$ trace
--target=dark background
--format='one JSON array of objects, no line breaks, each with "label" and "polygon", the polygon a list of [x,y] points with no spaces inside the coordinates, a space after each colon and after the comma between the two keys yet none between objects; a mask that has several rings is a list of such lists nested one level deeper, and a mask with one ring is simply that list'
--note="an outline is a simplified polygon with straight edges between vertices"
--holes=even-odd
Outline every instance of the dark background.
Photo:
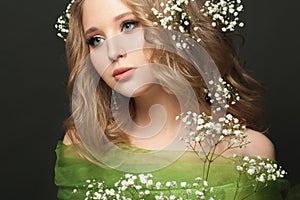
[{"label": "dark background", "polygon": [[[0,75],[1,131],[1,143],[0,147],[1,157],[0,183],[1,199],[56,200],[56,190],[54,183],[55,148],[57,141],[63,137],[62,123],[68,114],[68,101],[65,89],[68,75],[64,51],[64,42],[56,37],[54,26],[57,17],[64,9],[68,1],[54,0],[48,1],[32,0],[30,1],[1,1],[0,6],[1,27],[0,50],[1,71]],[[248,68],[255,77],[265,83],[268,89],[265,98],[268,123],[270,127],[269,136],[276,146],[277,159],[289,173],[287,177],[293,184],[300,183],[300,164],[296,162],[299,158],[299,118],[300,104],[299,89],[300,71],[298,49],[300,45],[299,35],[300,25],[298,11],[300,1],[295,0],[287,1],[264,0],[260,1],[249,0],[244,2],[246,9],[242,17],[246,24],[245,28],[241,30],[247,40],[242,50],[242,54],[248,63]]]}]

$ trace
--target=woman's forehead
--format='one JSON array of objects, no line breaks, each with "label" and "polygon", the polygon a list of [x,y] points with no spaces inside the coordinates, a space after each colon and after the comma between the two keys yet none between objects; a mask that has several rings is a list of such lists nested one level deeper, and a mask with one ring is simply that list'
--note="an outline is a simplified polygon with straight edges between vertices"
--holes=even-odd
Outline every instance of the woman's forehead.
[{"label": "woman's forehead", "polygon": [[117,20],[119,16],[123,15],[125,13],[130,13],[132,12],[130,8],[124,3],[120,0],[85,0],[83,4],[83,9],[82,7],[83,12],[82,21],[84,28],[84,30],[88,29],[88,27],[106,24],[108,25],[112,23]]}]

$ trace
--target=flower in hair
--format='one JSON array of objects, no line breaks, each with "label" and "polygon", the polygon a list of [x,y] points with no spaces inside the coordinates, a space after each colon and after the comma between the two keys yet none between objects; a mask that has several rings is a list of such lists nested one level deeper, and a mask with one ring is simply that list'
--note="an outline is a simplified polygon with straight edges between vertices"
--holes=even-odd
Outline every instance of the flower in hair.
[{"label": "flower in hair", "polygon": [[76,0],[71,0],[71,2],[67,5],[67,9],[65,10],[61,16],[59,16],[55,25],[55,27],[58,31],[57,36],[61,38],[65,41],[67,37],[69,31],[69,27],[70,11],[71,7],[75,1]]},{"label": "flower in hair", "polygon": [[[159,5],[162,11],[157,10],[159,9],[153,8],[151,10],[152,12],[160,22],[154,22],[154,25],[159,25],[168,30],[177,30],[184,34],[188,34],[189,28],[193,28],[196,31],[200,28],[193,23],[199,21],[200,18],[193,18],[188,14],[187,10],[188,4],[193,2],[196,0],[168,0],[166,4],[162,2]],[[215,27],[220,26],[223,32],[234,31],[236,26],[243,27],[245,23],[240,22],[239,13],[243,11],[243,6],[241,0],[207,0],[200,11],[206,16],[212,18],[212,26]]]},{"label": "flower in hair", "polygon": [[[170,0],[166,3],[160,2],[160,7],[164,10],[160,13],[156,8],[152,8],[151,10],[153,14],[154,14],[159,21],[161,26],[166,29],[169,30],[177,30],[181,32],[182,33],[186,33],[188,32],[187,28],[190,24],[189,17],[186,11],[186,8],[189,2],[188,0],[180,0],[172,1]],[[158,23],[154,21],[154,25],[158,25]]]},{"label": "flower in hair", "polygon": [[221,30],[224,32],[230,31],[234,31],[236,26],[243,27],[245,23],[241,22],[240,23],[239,13],[243,11],[243,6],[241,0],[211,0],[206,1],[202,9],[201,8],[201,12],[203,12],[205,16],[211,17],[213,21],[212,23],[212,27],[221,26]]},{"label": "flower in hair", "polygon": [[[213,80],[209,81],[208,85],[209,84],[211,88],[210,90],[206,89],[204,90],[207,95],[208,101],[212,104],[216,102],[221,105],[224,104],[225,104],[225,108],[227,108],[231,105],[233,105],[240,101],[240,97],[238,92],[236,88],[231,84],[223,79],[224,78],[219,78],[218,81],[214,82]],[[219,111],[219,108],[216,110]]]}]

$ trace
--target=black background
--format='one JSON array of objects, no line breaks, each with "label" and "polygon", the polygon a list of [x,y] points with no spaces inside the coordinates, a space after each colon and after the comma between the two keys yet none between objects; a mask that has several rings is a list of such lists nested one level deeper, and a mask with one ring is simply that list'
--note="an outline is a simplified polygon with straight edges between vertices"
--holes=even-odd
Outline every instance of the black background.
[{"label": "black background", "polygon": [[[68,101],[65,89],[68,75],[64,50],[64,42],[56,37],[54,26],[57,16],[61,14],[68,2],[56,0],[46,1],[42,0],[20,1],[1,1],[0,6],[1,27],[0,48],[0,67],[1,142],[0,148],[1,156],[0,184],[1,192],[1,199],[55,200],[57,190],[54,184],[55,147],[57,142],[63,135],[62,123],[68,114]],[[268,89],[265,98],[268,124],[271,126],[269,136],[276,146],[277,159],[289,173],[287,177],[293,184],[300,183],[299,164],[299,127],[300,80],[299,51],[300,42],[299,37],[300,25],[298,11],[300,1],[244,0],[245,10],[242,17],[246,24],[245,28],[238,30],[246,37],[246,43],[242,50],[242,54],[247,61],[249,71],[258,79],[264,82]]]}]

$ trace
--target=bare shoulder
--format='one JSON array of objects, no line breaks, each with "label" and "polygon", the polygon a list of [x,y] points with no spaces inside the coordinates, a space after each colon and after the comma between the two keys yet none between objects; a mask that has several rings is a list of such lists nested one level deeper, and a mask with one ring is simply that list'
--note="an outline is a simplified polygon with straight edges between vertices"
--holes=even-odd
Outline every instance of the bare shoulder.
[{"label": "bare shoulder", "polygon": [[75,137],[73,136],[76,135],[76,133],[75,130],[68,130],[65,134],[63,140],[63,144],[68,145],[75,144],[73,143],[78,143],[80,142],[76,139],[73,139],[76,138],[76,136]]},{"label": "bare shoulder", "polygon": [[242,148],[237,148],[227,149],[229,144],[225,143],[221,143],[217,146],[216,151],[218,153],[222,152],[223,156],[230,157],[235,154],[237,155],[244,156],[250,156],[254,157],[258,156],[275,160],[275,149],[273,144],[271,140],[264,134],[260,132],[250,129],[245,130],[245,135],[247,135],[247,139],[251,141],[251,142]]},{"label": "bare shoulder", "polygon": [[253,156],[260,156],[266,158],[275,159],[275,150],[274,146],[272,142],[266,135],[262,133],[251,129],[247,129],[245,132],[246,136],[247,134],[247,139],[251,140],[251,142],[243,149],[243,153],[244,155]]},{"label": "bare shoulder", "polygon": [[71,140],[69,135],[68,134],[67,132],[64,136],[63,141],[64,144],[67,145],[71,145],[72,144],[72,140]]}]

